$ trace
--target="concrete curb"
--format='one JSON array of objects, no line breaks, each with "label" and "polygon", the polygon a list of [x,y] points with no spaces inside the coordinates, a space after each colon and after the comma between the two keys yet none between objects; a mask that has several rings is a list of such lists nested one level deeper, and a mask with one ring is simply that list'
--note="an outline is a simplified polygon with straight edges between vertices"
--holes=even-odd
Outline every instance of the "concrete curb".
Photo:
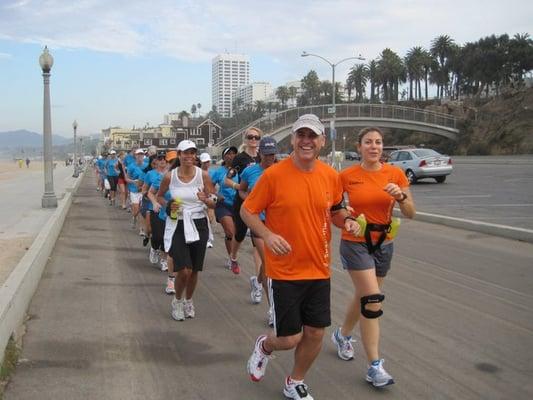
[{"label": "concrete curb", "polygon": [[72,203],[74,193],[78,190],[84,175],[80,174],[73,187],[65,190],[65,196],[58,202],[58,206],[46,224],[36,237],[28,250],[0,288],[0,361],[3,361],[6,346],[11,335],[16,335],[17,330],[21,327],[25,320],[25,315],[34,294],[38,286],[43,272],[63,225],[64,221]]},{"label": "concrete curb", "polygon": [[[421,212],[416,212],[415,220],[447,226],[492,235],[526,242],[533,243],[533,230],[483,222],[440,215]],[[394,209],[393,215],[401,218],[401,213],[399,209]]]}]

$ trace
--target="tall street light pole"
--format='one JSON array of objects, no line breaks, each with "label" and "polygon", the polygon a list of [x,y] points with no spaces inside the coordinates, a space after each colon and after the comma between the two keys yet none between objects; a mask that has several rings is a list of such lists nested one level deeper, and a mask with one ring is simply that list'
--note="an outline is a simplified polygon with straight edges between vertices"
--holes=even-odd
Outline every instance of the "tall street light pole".
[{"label": "tall street light pole", "polygon": [[44,170],[44,193],[42,197],[42,208],[57,208],[57,198],[54,192],[52,163],[53,161],[52,144],[51,121],[50,92],[50,72],[53,65],[53,59],[46,46],[39,58],[39,63],[43,73],[42,73],[44,85],[43,110],[43,148]]},{"label": "tall street light pole", "polygon": [[73,177],[77,178],[79,175],[78,165],[77,158],[77,142],[76,137],[77,129],[78,125],[76,120],[75,119],[72,125],[74,134],[73,138],[74,146],[73,165],[74,169],[73,173]]},{"label": "tall street light pole", "polygon": [[305,51],[300,55],[303,57],[313,56],[321,59],[331,66],[332,70],[332,104],[330,124],[330,136],[332,143],[332,164],[334,168],[338,168],[335,161],[336,155],[335,149],[336,139],[335,121],[336,117],[336,100],[335,96],[336,92],[335,75],[335,70],[338,65],[346,61],[351,60],[359,60],[364,61],[365,59],[361,55],[354,57],[349,57],[341,60],[335,63],[333,63],[327,59],[321,56],[316,54],[308,53]]}]

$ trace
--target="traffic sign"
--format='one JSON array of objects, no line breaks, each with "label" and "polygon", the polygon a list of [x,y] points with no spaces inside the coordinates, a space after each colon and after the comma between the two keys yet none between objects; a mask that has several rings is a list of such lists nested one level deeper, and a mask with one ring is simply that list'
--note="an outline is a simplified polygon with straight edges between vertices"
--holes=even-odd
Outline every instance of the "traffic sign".
[{"label": "traffic sign", "polygon": [[336,107],[329,107],[328,110],[328,114],[335,114],[336,110]]}]

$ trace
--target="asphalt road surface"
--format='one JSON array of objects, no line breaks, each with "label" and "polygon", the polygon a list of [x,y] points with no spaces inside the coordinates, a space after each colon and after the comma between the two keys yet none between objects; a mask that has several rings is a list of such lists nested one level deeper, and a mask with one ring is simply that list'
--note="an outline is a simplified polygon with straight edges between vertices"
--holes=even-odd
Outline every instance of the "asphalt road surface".
[{"label": "asphalt road surface", "polygon": [[[129,226],[129,214],[108,205],[93,188],[92,179],[86,177],[75,199],[32,304],[20,361],[5,394],[5,399],[215,399],[282,399],[282,383],[292,364],[292,352],[279,352],[269,365],[264,381],[252,383],[244,370],[256,336],[266,330],[266,304],[250,305],[249,280],[252,270],[249,243],[244,246],[241,257],[243,272],[237,277],[223,267],[224,255],[222,234],[217,234],[215,248],[210,249],[195,297],[197,317],[180,323],[170,318],[170,297],[164,294],[165,275],[149,265],[146,249]],[[315,399],[533,399],[533,274],[533,245],[409,220],[401,226],[392,270],[386,282],[381,347],[386,367],[396,380],[396,384],[379,391],[364,382],[366,364],[360,343],[356,344],[356,359],[349,362],[339,360],[329,338],[332,328],[328,328],[322,351],[306,380]],[[337,248],[339,235],[336,230],[333,242],[332,313],[334,326],[339,324],[353,290],[347,275],[340,267]]]}]

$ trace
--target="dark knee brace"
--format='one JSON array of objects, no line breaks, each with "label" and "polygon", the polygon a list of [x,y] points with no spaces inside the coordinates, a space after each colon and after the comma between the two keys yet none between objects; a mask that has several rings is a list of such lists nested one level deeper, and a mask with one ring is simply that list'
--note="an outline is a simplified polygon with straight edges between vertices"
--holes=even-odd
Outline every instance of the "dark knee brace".
[{"label": "dark knee brace", "polygon": [[225,240],[227,241],[231,241],[233,238],[233,236],[229,235],[225,235]]},{"label": "dark knee brace", "polygon": [[379,303],[383,302],[385,296],[382,294],[374,294],[370,295],[361,297],[361,314],[368,319],[373,319],[378,318],[384,313],[381,309],[377,311],[370,310],[366,308],[367,304]]}]

